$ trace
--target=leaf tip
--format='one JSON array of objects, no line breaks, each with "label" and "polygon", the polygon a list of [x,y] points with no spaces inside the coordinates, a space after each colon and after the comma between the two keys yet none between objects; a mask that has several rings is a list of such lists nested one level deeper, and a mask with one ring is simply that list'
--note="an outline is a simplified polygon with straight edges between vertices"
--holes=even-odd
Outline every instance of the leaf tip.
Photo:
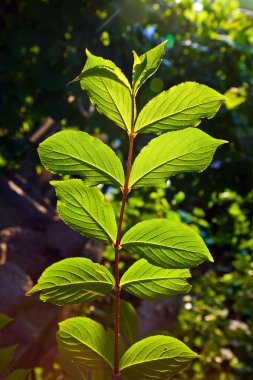
[{"label": "leaf tip", "polygon": [[67,81],[67,86],[68,86],[73,83],[79,81],[79,76],[76,77],[68,82]]},{"label": "leaf tip", "polygon": [[85,52],[87,56],[88,57],[92,55],[90,51],[89,51],[87,47],[85,50]]},{"label": "leaf tip", "polygon": [[218,146],[220,146],[224,144],[228,144],[230,142],[226,140],[218,139],[217,142],[218,142]]},{"label": "leaf tip", "polygon": [[134,65],[136,65],[140,63],[141,62],[139,57],[137,53],[133,50],[132,51],[134,61]]},{"label": "leaf tip", "polygon": [[38,289],[38,284],[34,286],[29,290],[29,291],[25,293],[25,296],[30,296],[39,291],[41,289]]},{"label": "leaf tip", "polygon": [[161,44],[165,49],[166,44],[168,43],[168,39],[165,39]]}]

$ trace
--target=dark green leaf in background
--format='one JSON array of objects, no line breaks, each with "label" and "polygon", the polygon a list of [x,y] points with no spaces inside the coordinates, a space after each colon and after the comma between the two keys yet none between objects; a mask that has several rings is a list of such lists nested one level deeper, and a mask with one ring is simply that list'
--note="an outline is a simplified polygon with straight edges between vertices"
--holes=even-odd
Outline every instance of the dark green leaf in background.
[{"label": "dark green leaf in background", "polygon": [[4,379],[6,380],[31,380],[30,370],[24,369],[20,369],[12,372]]},{"label": "dark green leaf in background", "polygon": [[17,345],[13,345],[3,348],[0,349],[0,373],[6,369],[11,363],[14,357],[14,355],[16,351]]},{"label": "dark green leaf in background", "polygon": [[106,371],[92,370],[91,373],[91,380],[110,380],[112,379],[112,375],[110,371]]},{"label": "dark green leaf in background", "polygon": [[1,313],[0,314],[0,330],[7,326],[9,323],[13,321],[14,320],[5,314]]},{"label": "dark green leaf in background", "polygon": [[138,324],[138,317],[137,313],[135,309],[132,305],[131,303],[121,299],[120,302],[120,332],[126,342],[131,345],[135,342],[137,338],[139,325]]},{"label": "dark green leaf in background", "polygon": [[70,355],[62,349],[60,347],[59,352],[59,358],[63,369],[68,376],[68,379],[73,380],[87,380],[87,372],[85,366],[78,364],[78,360],[72,360],[70,359]]}]

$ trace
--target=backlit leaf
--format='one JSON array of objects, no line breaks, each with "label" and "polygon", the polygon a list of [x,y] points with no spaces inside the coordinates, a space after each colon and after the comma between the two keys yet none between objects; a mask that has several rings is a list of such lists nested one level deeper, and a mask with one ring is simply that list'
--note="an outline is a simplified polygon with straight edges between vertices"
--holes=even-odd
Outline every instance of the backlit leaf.
[{"label": "backlit leaf", "polygon": [[77,257],[79,258],[67,258],[48,267],[43,273],[39,279],[37,284],[26,294],[29,295],[36,292],[41,291],[40,298],[41,300],[51,302],[58,305],[62,305],[73,304],[92,301],[98,297],[107,295],[113,288],[114,284],[114,278],[105,266],[94,263],[89,259]]},{"label": "backlit leaf", "polygon": [[63,221],[75,230],[81,233],[82,235],[92,237],[100,240],[112,242],[116,240],[117,228],[114,211],[110,203],[106,201],[101,191],[97,188],[86,187],[84,183],[80,180],[74,179],[63,181],[51,181],[51,184],[56,187],[57,200],[57,209]]},{"label": "backlit leaf", "polygon": [[82,73],[74,80],[80,80],[81,87],[88,92],[91,102],[96,105],[98,111],[102,113],[122,128],[128,131],[131,131],[131,112],[132,108],[131,89],[130,85],[127,79],[121,71],[112,61],[93,55],[86,49],[87,56],[87,60]]},{"label": "backlit leaf", "polygon": [[139,114],[136,123],[135,132],[142,133],[147,133],[151,132],[158,133],[190,127],[196,126],[200,124],[202,118],[212,118],[216,114],[225,98],[225,97],[214,90],[204,85],[194,82],[185,82],[171,88],[167,91],[162,92],[146,104]]},{"label": "backlit leaf", "polygon": [[187,278],[191,277],[189,270],[185,269],[166,269],[149,264],[144,258],[134,263],[124,274],[121,279],[121,288],[138,297],[145,300],[168,299],[166,298],[172,297],[178,294],[186,293],[190,291],[191,287],[187,282]]},{"label": "backlit leaf", "polygon": [[190,363],[190,362],[198,356],[183,343],[176,339],[168,336],[158,335],[146,338],[136,343],[127,350],[121,359],[120,364],[120,372],[123,379],[128,380],[138,379],[139,380],[148,380],[152,379],[161,380],[169,379],[173,377]]},{"label": "backlit leaf", "polygon": [[161,62],[164,55],[164,47],[167,41],[165,41],[160,44],[152,49],[141,55],[140,57],[134,52],[133,78],[133,87],[135,94],[139,87],[152,75],[156,72],[159,67]]},{"label": "backlit leaf", "polygon": [[59,330],[57,334],[57,341],[60,352],[64,357],[64,361],[74,362],[76,367],[80,370],[86,372],[87,369],[106,370],[113,368],[113,341],[110,333],[109,335],[102,325],[97,322],[85,317],[74,317],[61,322]]},{"label": "backlit leaf", "polygon": [[130,180],[130,187],[164,187],[168,178],[178,173],[189,172],[202,172],[208,167],[218,146],[223,145],[226,141],[216,139],[198,129],[193,128],[189,128],[184,130],[169,132],[153,139],[148,145],[143,148],[135,160],[131,171]]},{"label": "backlit leaf", "polygon": [[105,144],[99,139],[89,135],[90,134],[84,132],[71,130],[67,130],[56,133],[41,143],[38,150],[41,161],[45,167],[53,173],[64,175],[68,174],[77,175],[84,179],[85,184],[90,185],[96,185],[100,183],[113,184],[122,186],[124,182],[124,173],[122,165],[119,159],[111,148]]},{"label": "backlit leaf", "polygon": [[151,219],[136,224],[136,225],[126,232],[121,241],[122,248],[131,253],[136,253],[148,260],[151,264],[166,268],[178,269],[179,268],[191,268],[197,266],[205,260],[213,261],[212,257],[205,244],[198,234],[193,229],[182,223],[178,222],[173,222],[166,219]]}]

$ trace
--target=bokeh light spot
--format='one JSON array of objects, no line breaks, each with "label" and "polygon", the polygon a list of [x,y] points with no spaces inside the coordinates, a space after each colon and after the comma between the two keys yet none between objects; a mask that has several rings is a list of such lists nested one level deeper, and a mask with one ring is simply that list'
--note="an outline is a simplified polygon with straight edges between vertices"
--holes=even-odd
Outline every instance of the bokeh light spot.
[{"label": "bokeh light spot", "polygon": [[109,46],[110,44],[110,36],[108,32],[109,31],[103,31],[100,37],[100,40],[104,46]]},{"label": "bokeh light spot", "polygon": [[194,3],[193,7],[196,12],[201,12],[202,11],[204,7],[203,8],[203,4],[198,1]]},{"label": "bokeh light spot", "polygon": [[158,3],[154,3],[152,7],[154,11],[155,10],[156,11],[160,9],[160,5]]},{"label": "bokeh light spot", "polygon": [[72,36],[70,32],[66,32],[65,31],[64,36],[66,40],[71,40]]},{"label": "bokeh light spot", "polygon": [[107,10],[98,10],[100,9],[96,10],[96,13],[97,17],[101,19],[105,19],[108,15],[108,14]]},{"label": "bokeh light spot", "polygon": [[168,34],[165,38],[165,40],[167,40],[166,46],[170,48],[174,46],[175,41],[175,37],[171,34]]},{"label": "bokeh light spot", "polygon": [[40,47],[36,45],[34,47],[33,45],[30,49],[30,52],[34,54],[39,54],[40,52]]}]

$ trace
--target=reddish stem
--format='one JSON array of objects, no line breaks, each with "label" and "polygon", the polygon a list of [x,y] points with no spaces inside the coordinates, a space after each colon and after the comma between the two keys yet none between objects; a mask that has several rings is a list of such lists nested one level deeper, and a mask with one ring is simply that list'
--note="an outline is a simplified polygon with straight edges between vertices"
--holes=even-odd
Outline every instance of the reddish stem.
[{"label": "reddish stem", "polygon": [[135,138],[134,127],[134,96],[132,93],[132,118],[131,131],[129,134],[129,148],[124,187],[122,189],[122,200],[120,213],[117,232],[116,242],[114,246],[115,254],[115,311],[114,334],[114,368],[113,377],[115,380],[119,379],[119,346],[120,330],[119,326],[120,318],[120,288],[119,265],[119,252],[121,248],[120,246],[121,234],[123,220],[126,203],[128,194],[130,190],[129,185],[129,180],[130,176],[132,159],[134,138]]}]

